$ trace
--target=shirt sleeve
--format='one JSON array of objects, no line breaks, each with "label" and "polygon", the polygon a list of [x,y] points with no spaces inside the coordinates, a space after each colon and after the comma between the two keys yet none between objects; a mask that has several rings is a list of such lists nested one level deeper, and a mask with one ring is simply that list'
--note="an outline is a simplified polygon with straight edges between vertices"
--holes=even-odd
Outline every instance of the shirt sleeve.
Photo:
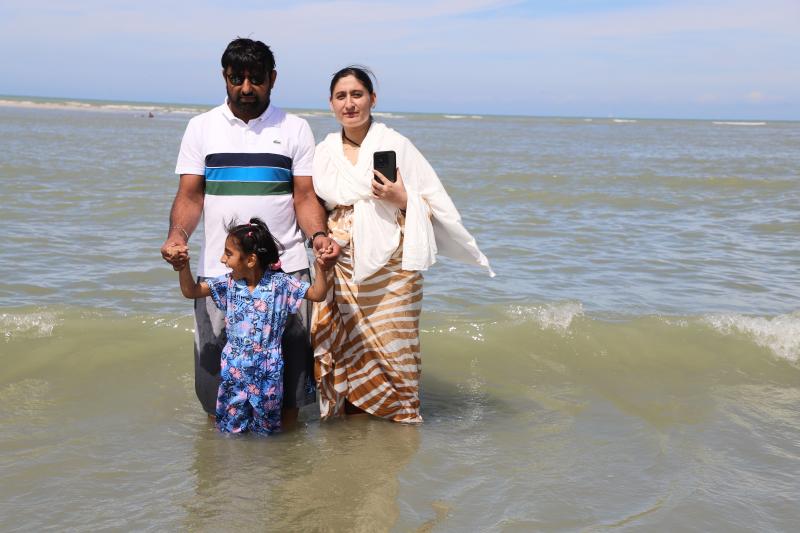
[{"label": "shirt sleeve", "polygon": [[288,312],[291,314],[297,313],[302,303],[306,293],[310,285],[308,282],[302,281],[297,279],[292,276],[286,275],[287,303]]},{"label": "shirt sleeve", "polygon": [[191,119],[187,126],[183,136],[177,161],[175,173],[179,175],[184,174],[205,175],[205,159],[202,147],[202,140],[201,129],[202,131],[201,117],[199,116]]},{"label": "shirt sleeve", "polygon": [[313,134],[307,122],[303,119],[299,119],[301,123],[298,131],[296,148],[292,158],[293,162],[292,169],[293,176],[312,176],[315,142]]},{"label": "shirt sleeve", "polygon": [[230,287],[231,278],[229,274],[226,274],[215,278],[210,278],[205,280],[210,290],[212,299],[217,307],[223,311],[227,309],[227,301],[228,291]]}]

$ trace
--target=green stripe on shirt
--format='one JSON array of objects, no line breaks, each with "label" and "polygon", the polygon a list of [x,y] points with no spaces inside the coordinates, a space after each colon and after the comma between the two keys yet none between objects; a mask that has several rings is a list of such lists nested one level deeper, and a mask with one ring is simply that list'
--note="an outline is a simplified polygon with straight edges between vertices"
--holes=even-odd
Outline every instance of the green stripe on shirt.
[{"label": "green stripe on shirt", "polygon": [[240,182],[218,181],[206,181],[205,188],[205,193],[209,195],[226,196],[253,196],[276,195],[292,194],[292,182]]}]

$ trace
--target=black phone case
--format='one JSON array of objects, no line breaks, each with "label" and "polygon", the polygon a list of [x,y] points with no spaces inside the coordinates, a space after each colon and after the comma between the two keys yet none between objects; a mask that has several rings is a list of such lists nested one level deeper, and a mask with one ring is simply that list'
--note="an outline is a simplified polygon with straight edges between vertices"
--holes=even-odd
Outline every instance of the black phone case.
[{"label": "black phone case", "polygon": [[[373,168],[381,173],[392,182],[396,182],[396,171],[397,167],[396,162],[396,152],[389,150],[391,151],[378,151],[373,154]],[[376,181],[378,178],[376,175],[375,177]]]}]

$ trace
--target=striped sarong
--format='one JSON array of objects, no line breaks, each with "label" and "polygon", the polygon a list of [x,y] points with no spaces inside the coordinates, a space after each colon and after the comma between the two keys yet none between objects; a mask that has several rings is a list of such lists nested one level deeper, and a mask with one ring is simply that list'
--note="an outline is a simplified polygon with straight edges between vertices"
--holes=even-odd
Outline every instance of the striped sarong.
[{"label": "striped sarong", "polygon": [[[329,215],[328,226],[331,236],[342,246],[336,267],[327,271],[329,290],[325,301],[314,304],[311,334],[315,357],[315,372],[320,400],[320,412],[323,419],[343,414],[345,400],[370,414],[398,422],[417,423],[422,421],[419,411],[419,385],[420,369],[419,320],[423,293],[421,272],[401,269],[402,241],[386,265],[359,285],[352,284],[353,253],[351,235],[353,210],[351,206],[339,206]],[[405,221],[400,214],[401,227]]]}]

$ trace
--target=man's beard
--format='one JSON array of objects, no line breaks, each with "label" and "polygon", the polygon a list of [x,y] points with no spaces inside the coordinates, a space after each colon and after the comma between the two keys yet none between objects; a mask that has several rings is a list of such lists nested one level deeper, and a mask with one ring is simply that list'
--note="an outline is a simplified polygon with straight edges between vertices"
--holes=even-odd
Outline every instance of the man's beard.
[{"label": "man's beard", "polygon": [[241,95],[236,99],[235,104],[242,109],[257,109],[262,103],[261,99],[258,96],[252,95],[245,96],[246,100],[243,100],[243,96]]},{"label": "man's beard", "polygon": [[243,101],[241,94],[234,99],[229,91],[228,98],[234,108],[248,114],[252,114],[256,112],[263,112],[266,108],[268,104],[268,95],[266,100],[254,94],[248,95],[246,100]]}]

